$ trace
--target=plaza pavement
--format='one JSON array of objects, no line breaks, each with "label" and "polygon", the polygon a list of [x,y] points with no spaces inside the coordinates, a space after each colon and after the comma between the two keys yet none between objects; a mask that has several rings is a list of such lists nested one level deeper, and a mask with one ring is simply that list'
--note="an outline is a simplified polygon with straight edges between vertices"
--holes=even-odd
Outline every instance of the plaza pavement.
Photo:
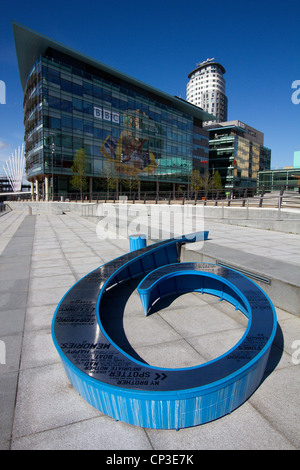
[{"label": "plaza pavement", "polygon": [[[232,413],[217,420],[197,427],[176,430],[152,430],[128,425],[109,418],[86,403],[69,383],[52,341],[50,328],[56,306],[68,289],[79,279],[100,265],[129,251],[128,239],[98,239],[95,223],[71,212],[59,215],[42,213],[34,215],[15,210],[0,217],[0,344],[5,346],[5,364],[0,363],[0,450],[70,449],[141,450],[262,449],[296,450],[300,448],[300,317],[276,305],[279,326],[271,352],[265,377],[260,386],[248,400]],[[241,338],[246,326],[245,317],[226,302],[206,294],[194,293],[182,295],[169,305],[165,304],[153,315],[145,318],[136,290],[127,299],[124,311],[123,329],[128,341],[141,357],[153,365],[171,367],[185,367],[205,362],[225,352]],[[227,252],[228,262],[254,264],[254,270],[269,276],[273,266],[283,266],[286,275],[298,273],[298,283],[300,270],[299,235],[226,225],[207,221],[204,228],[211,232],[203,247],[186,250],[185,259],[208,260]]]}]

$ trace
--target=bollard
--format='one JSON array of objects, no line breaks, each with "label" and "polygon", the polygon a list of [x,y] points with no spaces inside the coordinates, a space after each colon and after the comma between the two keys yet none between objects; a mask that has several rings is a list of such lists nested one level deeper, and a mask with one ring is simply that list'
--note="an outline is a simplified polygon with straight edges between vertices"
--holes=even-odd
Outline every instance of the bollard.
[{"label": "bollard", "polygon": [[137,250],[141,248],[145,248],[146,246],[146,235],[144,234],[132,234],[134,235],[129,235],[130,251],[131,252]]}]

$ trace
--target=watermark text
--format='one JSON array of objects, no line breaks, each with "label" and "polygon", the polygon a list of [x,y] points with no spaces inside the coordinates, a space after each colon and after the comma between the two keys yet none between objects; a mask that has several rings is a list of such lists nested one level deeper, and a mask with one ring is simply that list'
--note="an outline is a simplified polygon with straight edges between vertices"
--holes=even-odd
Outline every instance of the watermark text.
[{"label": "watermark text", "polygon": [[127,238],[131,235],[141,233],[145,235],[145,238],[156,240],[163,240],[171,238],[181,238],[183,234],[188,238],[194,239],[195,232],[204,232],[204,217],[203,208],[185,205],[181,206],[158,206],[154,205],[148,206],[142,205],[114,204],[108,205],[100,205],[97,214],[100,219],[95,230],[99,239],[114,239]]},{"label": "watermark text", "polygon": [[6,104],[6,86],[4,81],[0,80],[0,104]]},{"label": "watermark text", "polygon": [[291,349],[295,349],[295,350],[292,355],[292,363],[295,365],[299,365],[300,363],[300,340],[294,340],[291,347],[293,348]]},{"label": "watermark text", "polygon": [[294,80],[292,83],[292,89],[296,89],[292,94],[291,98],[292,102],[292,103],[296,105],[300,103],[300,80]]},{"label": "watermark text", "polygon": [[4,341],[0,340],[0,364],[6,364],[6,345]]}]

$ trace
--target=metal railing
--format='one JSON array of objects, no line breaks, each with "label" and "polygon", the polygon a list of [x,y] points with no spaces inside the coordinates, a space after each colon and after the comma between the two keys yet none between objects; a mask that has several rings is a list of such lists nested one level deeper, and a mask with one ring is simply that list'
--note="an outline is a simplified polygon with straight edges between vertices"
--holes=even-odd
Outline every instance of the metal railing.
[{"label": "metal railing", "polygon": [[[49,201],[60,202],[76,202],[113,203],[125,202],[129,203],[156,204],[187,204],[229,207],[231,206],[250,207],[296,208],[300,208],[300,194],[294,191],[287,191],[281,187],[278,191],[268,192],[268,188],[264,188],[259,191],[255,188],[248,188],[240,190],[221,190],[181,191],[156,191],[140,192],[130,191],[117,193],[102,191],[90,193],[87,192],[82,194],[74,193],[55,194],[49,197]],[[22,197],[18,196],[11,196],[9,200],[32,201],[36,201],[36,195],[25,193]],[[46,201],[43,196],[39,194],[39,201]]]},{"label": "metal railing", "polygon": [[2,213],[10,212],[11,210],[10,206],[8,204],[4,203],[1,203],[0,201],[0,215],[4,214]]}]

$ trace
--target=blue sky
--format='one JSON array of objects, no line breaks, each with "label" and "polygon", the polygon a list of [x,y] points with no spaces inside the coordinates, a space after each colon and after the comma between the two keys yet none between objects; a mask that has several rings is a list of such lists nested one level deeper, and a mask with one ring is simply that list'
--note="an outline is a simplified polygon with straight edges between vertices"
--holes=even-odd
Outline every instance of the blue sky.
[{"label": "blue sky", "polygon": [[172,95],[177,95],[186,98],[187,75],[201,61],[213,57],[225,67],[226,93],[228,100],[228,120],[238,119],[265,133],[265,145],[272,150],[272,168],[293,165],[293,152],[300,149],[300,104],[292,103],[292,83],[300,78],[300,0],[275,1],[210,1],[194,0],[187,2],[176,0],[123,1],[119,0],[78,1],[68,2],[53,0],[23,2],[1,0],[0,31],[0,79],[6,83],[6,104],[0,104],[0,173],[3,173],[2,164],[23,141],[23,94],[20,82],[11,23],[14,20],[45,35]]}]

